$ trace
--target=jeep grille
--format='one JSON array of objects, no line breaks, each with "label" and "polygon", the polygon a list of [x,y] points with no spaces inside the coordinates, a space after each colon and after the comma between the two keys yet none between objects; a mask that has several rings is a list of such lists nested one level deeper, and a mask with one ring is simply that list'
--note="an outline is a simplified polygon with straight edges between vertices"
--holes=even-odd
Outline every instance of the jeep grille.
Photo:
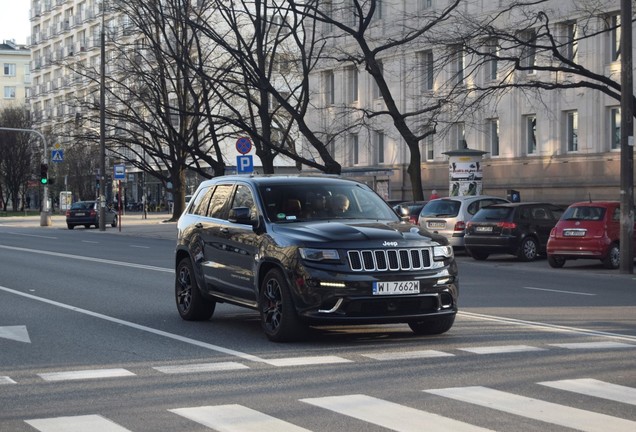
[{"label": "jeep grille", "polygon": [[430,249],[390,249],[388,250],[356,250],[347,252],[350,267],[354,271],[400,271],[419,270],[431,267],[430,253]]}]

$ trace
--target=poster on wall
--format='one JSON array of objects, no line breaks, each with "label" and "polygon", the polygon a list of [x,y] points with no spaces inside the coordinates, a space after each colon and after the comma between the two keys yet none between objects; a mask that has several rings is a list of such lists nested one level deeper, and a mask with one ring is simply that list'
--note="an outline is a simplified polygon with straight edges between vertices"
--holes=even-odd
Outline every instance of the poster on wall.
[{"label": "poster on wall", "polygon": [[481,155],[469,156],[464,155],[460,156],[449,156],[449,196],[457,196],[478,195],[482,195],[483,174],[481,162]]}]

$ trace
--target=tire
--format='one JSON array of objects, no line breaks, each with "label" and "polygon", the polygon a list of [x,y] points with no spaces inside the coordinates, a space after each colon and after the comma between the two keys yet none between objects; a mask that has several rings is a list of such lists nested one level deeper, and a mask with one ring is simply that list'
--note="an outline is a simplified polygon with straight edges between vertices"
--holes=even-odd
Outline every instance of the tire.
[{"label": "tire", "polygon": [[520,261],[528,262],[535,260],[538,254],[538,243],[536,239],[532,237],[525,237],[522,241],[517,252],[517,256]]},{"label": "tire", "polygon": [[87,229],[88,229],[92,226],[90,224],[86,224],[83,226]]},{"label": "tire", "polygon": [[561,268],[565,265],[566,260],[563,256],[548,255],[548,262],[551,268]]},{"label": "tire", "polygon": [[470,249],[467,249],[468,254],[474,259],[479,261],[483,261],[487,259],[489,257],[489,253],[474,250]]},{"label": "tire", "polygon": [[620,264],[620,249],[618,243],[613,243],[609,248],[607,256],[602,260],[603,264],[606,269],[617,269]]},{"label": "tire", "polygon": [[182,319],[189,321],[199,321],[208,320],[214,313],[216,302],[204,298],[200,291],[196,280],[191,262],[189,258],[183,258],[179,263],[176,270],[175,279],[175,298],[178,311]]},{"label": "tire", "polygon": [[277,269],[273,269],[268,271],[260,287],[259,298],[259,308],[261,319],[261,325],[268,339],[275,342],[286,342],[298,340],[304,336],[307,328],[300,320],[295,310],[288,285],[281,271]]},{"label": "tire", "polygon": [[421,321],[413,322],[409,322],[408,325],[415,334],[422,335],[433,335],[442,334],[450,330],[454,323],[455,318],[455,314],[450,315],[446,315],[438,317],[428,318]]},{"label": "tire", "polygon": [[116,216],[114,216],[112,221],[111,223],[111,227],[115,228],[116,226],[117,228],[118,221],[118,217]]},{"label": "tire", "polygon": [[68,229],[72,230],[73,228],[74,230],[75,225],[71,224],[67,224]]}]

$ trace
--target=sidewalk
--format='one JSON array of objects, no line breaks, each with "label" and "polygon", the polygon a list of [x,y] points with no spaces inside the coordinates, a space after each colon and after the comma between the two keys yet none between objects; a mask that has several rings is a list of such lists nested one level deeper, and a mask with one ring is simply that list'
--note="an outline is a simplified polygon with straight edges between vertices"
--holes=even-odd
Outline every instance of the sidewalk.
[{"label": "sidewalk", "polygon": [[[127,212],[121,216],[120,222],[120,226],[114,228],[108,225],[105,232],[111,234],[135,236],[159,238],[164,239],[176,240],[177,229],[176,228],[176,222],[164,222],[171,217],[171,214],[164,212],[149,212],[146,219],[143,218],[143,213],[133,212]],[[24,216],[0,217],[0,227],[34,227],[53,230],[60,229],[68,229],[65,222],[65,215],[53,214],[51,217],[51,226],[41,226],[41,220],[40,216]],[[96,232],[101,232],[97,229],[91,226],[90,230]],[[80,226],[75,228],[75,230],[84,230],[85,228]]]}]

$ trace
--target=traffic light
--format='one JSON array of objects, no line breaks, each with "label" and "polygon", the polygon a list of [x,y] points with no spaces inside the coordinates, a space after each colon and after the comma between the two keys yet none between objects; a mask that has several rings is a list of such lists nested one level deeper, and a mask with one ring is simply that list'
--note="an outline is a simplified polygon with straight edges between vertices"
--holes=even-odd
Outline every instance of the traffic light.
[{"label": "traffic light", "polygon": [[40,180],[41,184],[45,185],[48,184],[48,164],[44,163],[43,162],[40,166]]}]

